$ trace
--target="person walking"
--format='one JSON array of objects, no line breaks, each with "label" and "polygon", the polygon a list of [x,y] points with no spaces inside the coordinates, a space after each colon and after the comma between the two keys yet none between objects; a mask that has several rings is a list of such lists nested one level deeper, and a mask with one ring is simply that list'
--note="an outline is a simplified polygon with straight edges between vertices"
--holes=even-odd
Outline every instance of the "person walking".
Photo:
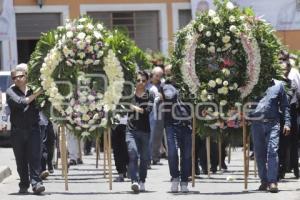
[{"label": "person walking", "polygon": [[[146,89],[146,85],[148,80],[148,74],[144,71],[140,71],[137,75],[137,80],[135,94],[131,106],[130,104],[131,110],[128,115],[128,121],[126,133],[126,141],[128,150],[129,160],[129,169],[131,181],[132,183],[131,188],[135,193],[144,192],[145,190],[145,183],[147,175],[148,160],[149,154],[150,125],[149,124],[149,114],[151,111],[151,107],[149,97],[149,93]],[[140,159],[139,166],[138,163],[138,159]]]},{"label": "person walking", "polygon": [[[185,193],[189,192],[188,185],[188,177],[190,176],[192,167],[191,165],[192,157],[191,153],[192,141],[192,130],[190,114],[190,108],[180,101],[179,94],[174,83],[172,81],[171,64],[165,68],[165,74],[167,78],[165,82],[161,87],[162,96],[164,100],[163,106],[165,127],[167,136],[168,152],[168,157],[169,169],[171,177],[172,177],[171,192],[178,192],[179,183],[181,187],[181,192]],[[178,147],[180,150],[180,162],[179,160],[178,151]],[[181,168],[179,171],[179,161]],[[178,118],[186,118],[183,120]],[[172,112],[173,108],[175,112]]]},{"label": "person walking", "polygon": [[27,84],[27,74],[25,70],[21,68],[17,68],[11,71],[11,75],[14,85],[7,89],[6,93],[7,97],[7,103],[10,110],[11,132],[12,144],[17,166],[17,170],[20,178],[19,189],[20,187],[19,193],[24,194],[28,193],[28,189],[31,183],[34,194],[40,194],[46,190],[40,178],[41,164],[41,136],[39,122],[39,110],[37,107],[35,100],[42,92],[42,89],[34,93],[32,89]]},{"label": "person walking", "polygon": [[258,103],[253,110],[249,115],[251,122],[251,131],[253,139],[254,149],[254,153],[256,158],[258,169],[259,176],[261,180],[261,184],[258,190],[267,192],[268,188],[271,193],[277,193],[278,189],[277,180],[279,163],[278,162],[278,154],[280,130],[280,119],[282,114],[283,116],[284,125],[283,132],[285,135],[289,135],[290,131],[291,123],[290,110],[288,101],[284,86],[282,81],[276,80],[273,79],[267,89],[265,93],[258,102]]}]

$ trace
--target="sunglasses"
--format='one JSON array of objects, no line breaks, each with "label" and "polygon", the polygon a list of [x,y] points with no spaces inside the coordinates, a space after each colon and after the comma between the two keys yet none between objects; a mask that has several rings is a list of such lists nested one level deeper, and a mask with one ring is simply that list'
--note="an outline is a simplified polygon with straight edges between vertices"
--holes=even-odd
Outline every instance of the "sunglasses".
[{"label": "sunglasses", "polygon": [[25,77],[25,75],[18,75],[20,76],[16,76],[12,77],[12,80],[20,79]]},{"label": "sunglasses", "polygon": [[145,83],[148,81],[144,79],[137,79],[137,82],[140,83],[140,82]]}]

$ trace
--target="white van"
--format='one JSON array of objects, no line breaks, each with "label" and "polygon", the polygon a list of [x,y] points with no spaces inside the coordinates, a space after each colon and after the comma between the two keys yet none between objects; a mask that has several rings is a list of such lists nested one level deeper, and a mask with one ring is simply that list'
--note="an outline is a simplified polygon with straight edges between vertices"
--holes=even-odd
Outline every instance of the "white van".
[{"label": "white van", "polygon": [[[9,120],[9,116],[7,116],[6,111],[6,91],[12,84],[11,75],[10,71],[0,71],[0,145],[2,146],[6,146],[10,144],[10,130],[11,128]],[[2,128],[6,127],[6,129],[4,129]]]}]

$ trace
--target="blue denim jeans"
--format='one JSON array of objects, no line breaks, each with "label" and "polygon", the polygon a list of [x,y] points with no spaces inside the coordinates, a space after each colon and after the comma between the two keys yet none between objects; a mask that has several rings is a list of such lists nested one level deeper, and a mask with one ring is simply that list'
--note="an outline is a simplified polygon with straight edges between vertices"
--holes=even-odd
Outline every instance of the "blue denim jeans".
[{"label": "blue denim jeans", "polygon": [[254,148],[255,155],[258,167],[258,172],[262,183],[277,183],[278,169],[278,151],[279,145],[280,127],[280,123],[276,121],[272,122],[253,122],[251,128],[253,140]]},{"label": "blue denim jeans", "polygon": [[157,114],[154,113],[154,111],[152,111],[149,116],[150,130],[151,128],[149,147],[149,151],[150,157],[149,155],[149,160],[158,161],[160,160],[160,148],[161,148],[164,131],[164,127],[163,120],[161,119],[157,119]]},{"label": "blue denim jeans", "polygon": [[[180,176],[181,182],[188,182],[188,177],[190,176],[191,172],[191,162],[192,154],[191,150],[192,144],[192,132],[191,127],[172,124],[168,124],[167,126],[166,124],[166,129],[168,148],[168,158],[170,174],[172,178],[172,179],[179,178]],[[178,148],[180,149],[181,158],[180,160],[180,164],[181,168],[179,171],[179,163]]]},{"label": "blue denim jeans", "polygon": [[[127,129],[126,134],[126,141],[128,149],[129,161],[129,170],[132,182],[145,182],[147,175],[147,169],[149,152],[149,145],[150,133],[141,131],[128,131]],[[138,167],[138,159],[140,159],[140,164]]]}]

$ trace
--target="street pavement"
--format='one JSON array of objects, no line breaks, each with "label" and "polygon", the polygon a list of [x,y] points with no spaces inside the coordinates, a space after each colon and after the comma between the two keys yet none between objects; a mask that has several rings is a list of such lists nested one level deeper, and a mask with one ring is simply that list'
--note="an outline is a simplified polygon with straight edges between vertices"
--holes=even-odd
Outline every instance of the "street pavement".
[{"label": "street pavement", "polygon": [[[16,168],[13,157],[12,149],[0,149],[0,165],[8,165],[12,170],[12,175],[0,184],[0,200],[17,200],[21,199],[32,200],[40,199],[47,200],[97,200],[129,200],[166,200],[170,199],[174,200],[178,199],[183,200],[195,199],[212,200],[230,200],[234,199],[251,200],[264,200],[268,199],[275,200],[300,200],[300,181],[292,178],[292,174],[288,174],[286,179],[278,184],[281,191],[277,194],[256,191],[259,184],[259,179],[254,177],[254,172],[253,161],[251,161],[249,183],[249,187],[248,191],[244,191],[243,176],[243,164],[241,148],[236,150],[232,153],[232,159],[227,172],[220,172],[212,175],[210,179],[206,175],[202,175],[196,179],[196,185],[194,188],[190,187],[190,192],[186,194],[179,193],[175,194],[170,193],[170,178],[168,168],[167,160],[162,160],[164,166],[152,166],[153,169],[148,171],[148,177],[146,185],[147,192],[138,194],[133,194],[130,189],[130,182],[128,179],[123,183],[113,183],[113,190],[109,191],[108,180],[103,178],[103,160],[100,161],[99,169],[95,168],[95,155],[83,157],[84,164],[71,167],[69,171],[69,191],[64,191],[64,181],[61,175],[61,171],[59,169],[45,181],[46,191],[44,195],[36,196],[31,194],[23,196],[17,194],[18,188],[18,177],[16,172]],[[104,157],[101,154],[101,159]]]}]

